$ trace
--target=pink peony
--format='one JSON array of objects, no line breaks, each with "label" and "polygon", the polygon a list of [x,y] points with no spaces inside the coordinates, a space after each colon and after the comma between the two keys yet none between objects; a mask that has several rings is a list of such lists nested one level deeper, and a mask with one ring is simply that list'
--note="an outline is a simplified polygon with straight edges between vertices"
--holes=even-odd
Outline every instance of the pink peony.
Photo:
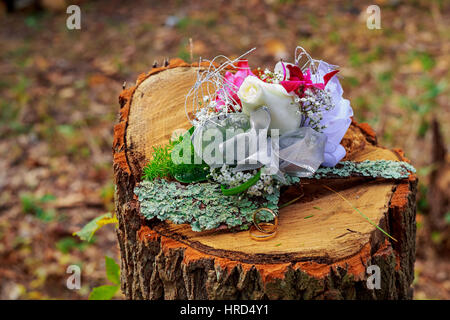
[{"label": "pink peony", "polygon": [[[255,76],[251,71],[248,65],[248,60],[240,60],[237,64],[238,71],[234,74],[229,71],[226,72],[225,75],[226,88],[224,89],[218,90],[216,98],[216,111],[220,111],[225,103],[226,99],[223,90],[226,90],[227,96],[231,98],[241,107],[241,102],[237,94],[238,91],[245,78],[249,76]],[[235,111],[233,107],[229,105],[230,111]]]}]

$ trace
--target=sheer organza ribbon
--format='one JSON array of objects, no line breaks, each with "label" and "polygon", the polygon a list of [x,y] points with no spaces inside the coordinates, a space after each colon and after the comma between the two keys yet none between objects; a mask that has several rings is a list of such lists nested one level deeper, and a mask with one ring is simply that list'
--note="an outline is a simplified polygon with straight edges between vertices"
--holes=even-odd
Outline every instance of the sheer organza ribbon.
[{"label": "sheer organza ribbon", "polygon": [[277,130],[268,130],[271,120],[270,113],[267,108],[263,107],[251,112],[250,117],[241,113],[231,113],[222,118],[216,117],[208,120],[200,126],[196,127],[192,137],[195,153],[207,163],[211,168],[220,168],[223,164],[234,165],[233,172],[257,169],[264,166],[269,174],[277,175],[280,179],[284,181],[284,174],[300,177],[312,176],[324,160],[327,136],[308,127],[301,127],[279,136]]}]

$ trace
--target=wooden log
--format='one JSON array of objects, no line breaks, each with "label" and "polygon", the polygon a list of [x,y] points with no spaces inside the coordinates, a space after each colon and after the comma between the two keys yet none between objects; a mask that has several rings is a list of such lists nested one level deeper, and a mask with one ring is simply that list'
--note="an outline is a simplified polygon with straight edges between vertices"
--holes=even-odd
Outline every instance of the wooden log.
[{"label": "wooden log", "polygon": [[[278,234],[272,239],[263,242],[251,240],[248,231],[235,232],[223,231],[192,232],[189,225],[178,225],[157,220],[147,221],[140,215],[139,203],[132,190],[140,181],[143,167],[149,160],[153,146],[166,143],[175,129],[190,127],[184,109],[185,95],[194,82],[198,66],[192,66],[180,60],[171,60],[167,67],[155,68],[138,78],[136,86],[124,90],[120,96],[120,122],[115,126],[113,149],[116,190],[115,207],[119,222],[117,233],[121,254],[121,278],[123,293],[130,299],[369,299],[408,299],[412,297],[411,285],[414,275],[415,243],[415,199],[417,180],[415,175],[400,181],[355,178],[335,180],[310,180],[304,187],[305,197],[296,203],[280,210]],[[368,125],[353,122],[342,142],[347,151],[346,160],[358,161],[383,159],[406,161],[400,150],[390,150],[378,145],[375,134]],[[365,220],[337,195],[322,187],[325,183],[341,193],[372,220],[392,235],[397,241],[390,240]],[[366,269],[370,264],[380,267],[381,289],[369,289],[366,282],[368,275]],[[289,190],[281,198],[289,196]]]}]

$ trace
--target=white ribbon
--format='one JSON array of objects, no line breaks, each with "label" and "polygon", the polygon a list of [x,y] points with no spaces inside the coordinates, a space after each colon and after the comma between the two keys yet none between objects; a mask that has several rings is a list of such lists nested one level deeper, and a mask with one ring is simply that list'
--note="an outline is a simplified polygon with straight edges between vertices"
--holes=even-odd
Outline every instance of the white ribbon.
[{"label": "white ribbon", "polygon": [[[308,177],[314,174],[324,159],[324,154],[327,137],[309,127],[301,127],[285,133],[278,138],[278,131],[272,129],[269,134],[268,130],[271,120],[270,113],[265,106],[252,112],[249,117],[241,113],[232,113],[221,119],[217,117],[211,119],[195,129],[192,139],[195,152],[211,167],[215,168],[220,167],[224,164],[235,165],[234,171],[240,171],[257,169],[263,166],[268,169],[270,174],[276,175],[283,181],[283,173],[299,177]],[[236,129],[245,129],[240,132]],[[226,137],[225,142],[222,137]]]}]

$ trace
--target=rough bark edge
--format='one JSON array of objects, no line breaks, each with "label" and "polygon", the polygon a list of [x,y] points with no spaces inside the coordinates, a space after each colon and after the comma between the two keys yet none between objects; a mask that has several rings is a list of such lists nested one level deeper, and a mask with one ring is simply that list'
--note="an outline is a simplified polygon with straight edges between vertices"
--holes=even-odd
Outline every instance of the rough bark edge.
[{"label": "rough bark edge", "polygon": [[[132,259],[126,263],[132,270],[132,274],[121,273],[127,282],[123,289],[129,299],[137,299],[321,299],[410,299],[412,295],[411,283],[413,279],[415,227],[406,230],[404,223],[415,226],[414,215],[414,190],[417,180],[410,180],[399,185],[394,193],[389,208],[389,217],[400,214],[402,223],[397,226],[392,226],[394,236],[400,241],[393,245],[387,239],[376,249],[368,242],[357,255],[332,264],[322,264],[310,261],[306,262],[270,264],[257,264],[240,262],[207,254],[167,237],[161,235],[146,226],[141,226],[132,242],[127,256]],[[369,290],[366,284],[366,267],[372,264],[379,265],[381,273],[381,290]],[[134,199],[130,205],[125,206],[124,216],[138,216],[138,203]]]},{"label": "rough bark edge", "polygon": [[[146,227],[139,213],[139,205],[133,194],[134,185],[141,178],[132,176],[126,153],[126,131],[130,106],[133,94],[140,83],[152,75],[171,68],[191,66],[180,59],[174,59],[166,67],[154,68],[148,73],[140,75],[135,86],[123,91],[119,98],[120,108],[120,121],[114,128],[114,136],[113,149],[116,192],[115,202],[119,225],[117,232],[121,253],[121,282],[122,290],[129,299],[188,299],[216,298],[259,299],[263,298],[280,299],[342,298],[395,299],[412,298],[411,284],[414,276],[415,238],[415,191],[417,184],[416,175],[411,175],[407,182],[403,181],[396,187],[389,205],[388,218],[391,231],[399,241],[392,246],[387,240],[377,248],[373,248],[370,243],[364,246],[358,254],[331,265],[314,262],[305,262],[257,265],[244,263],[205,254],[169,238],[160,235]],[[365,267],[369,264],[378,264],[386,275],[382,279],[382,290],[368,290],[365,284]],[[359,124],[353,121],[370,143],[377,145],[375,133],[368,124]],[[407,161],[400,150],[395,150],[403,161]]]},{"label": "rough bark edge", "polygon": [[[178,67],[207,67],[210,63],[197,63],[189,64],[180,59],[176,58],[171,60],[166,66],[160,67],[153,67],[148,73],[139,75],[135,85],[122,91],[119,97],[119,122],[114,127],[113,150],[113,164],[116,188],[115,193],[115,208],[119,222],[119,226],[117,232],[121,254],[121,284],[122,290],[128,298],[139,298],[132,292],[138,292],[132,279],[138,270],[146,269],[138,259],[142,254],[136,244],[136,232],[144,222],[137,209],[138,205],[135,200],[133,190],[140,177],[133,176],[131,172],[129,160],[127,155],[126,132],[128,122],[129,112],[133,95],[139,85],[149,77],[165,70]],[[143,259],[147,259],[144,254]]]}]

